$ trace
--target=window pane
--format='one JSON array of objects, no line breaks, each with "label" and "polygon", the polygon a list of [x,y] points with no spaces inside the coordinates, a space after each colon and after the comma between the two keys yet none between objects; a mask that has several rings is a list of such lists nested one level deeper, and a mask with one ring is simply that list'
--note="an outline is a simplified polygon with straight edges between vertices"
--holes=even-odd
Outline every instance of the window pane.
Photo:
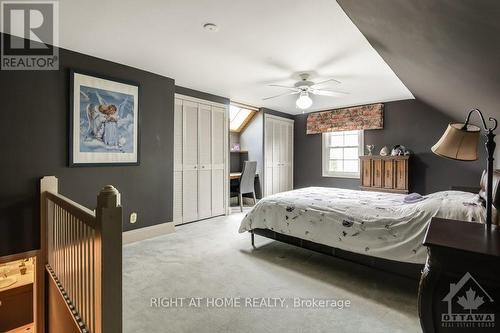
[{"label": "window pane", "polygon": [[352,172],[356,173],[359,172],[359,160],[345,160],[344,163],[344,171],[347,172]]},{"label": "window pane", "polygon": [[230,130],[234,131],[238,129],[247,118],[250,114],[252,111],[250,110],[241,108],[237,114],[235,116],[230,122]]},{"label": "window pane", "polygon": [[362,135],[362,131],[354,130],[356,131],[342,131],[325,134],[327,140],[323,141],[324,146],[323,151],[327,160],[324,167],[326,171],[342,177],[344,175],[348,177],[359,175],[360,169],[359,155],[363,153],[363,148],[360,144],[360,140]]},{"label": "window pane", "polygon": [[343,135],[341,134],[336,133],[332,133],[330,136],[330,145],[333,146],[343,146]]},{"label": "window pane", "polygon": [[330,148],[330,154],[329,159],[343,159],[343,148]]},{"label": "window pane", "polygon": [[343,161],[341,160],[330,160],[329,163],[329,171],[338,172],[342,172],[343,170]]},{"label": "window pane", "polygon": [[358,158],[359,157],[358,148],[344,148],[344,159],[353,159],[353,160]]},{"label": "window pane", "polygon": [[236,107],[232,105],[230,105],[230,115],[229,120],[232,121],[233,121],[233,120],[236,116],[240,110],[240,108],[238,107]]},{"label": "window pane", "polygon": [[345,145],[348,146],[358,146],[359,144],[358,137],[357,133],[356,135],[346,135],[345,138]]}]

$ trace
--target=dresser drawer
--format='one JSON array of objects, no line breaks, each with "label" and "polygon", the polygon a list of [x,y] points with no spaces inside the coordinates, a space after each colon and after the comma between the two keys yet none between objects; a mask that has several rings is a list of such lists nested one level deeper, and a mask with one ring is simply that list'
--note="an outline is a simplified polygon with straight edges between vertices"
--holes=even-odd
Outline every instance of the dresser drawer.
[{"label": "dresser drawer", "polygon": [[384,164],[382,160],[374,160],[373,163],[373,182],[372,186],[377,188],[381,188],[383,185],[383,176]]},{"label": "dresser drawer", "polygon": [[362,186],[366,187],[370,187],[372,184],[372,167],[371,165],[372,161],[370,160],[362,160]]},{"label": "dresser drawer", "polygon": [[394,188],[398,190],[408,190],[408,160],[396,160],[395,163],[395,184]]},{"label": "dresser drawer", "polygon": [[384,179],[383,184],[384,184],[383,188],[390,189],[394,188],[394,162],[391,160],[384,160],[384,166],[383,170],[384,174]]}]

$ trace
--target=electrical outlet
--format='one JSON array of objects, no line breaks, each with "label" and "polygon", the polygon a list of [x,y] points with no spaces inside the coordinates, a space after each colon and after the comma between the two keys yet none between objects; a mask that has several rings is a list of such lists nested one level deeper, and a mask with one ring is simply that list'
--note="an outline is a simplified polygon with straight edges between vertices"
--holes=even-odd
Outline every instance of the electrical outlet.
[{"label": "electrical outlet", "polygon": [[134,212],[130,214],[130,223],[134,224],[135,223],[137,222],[137,213]]}]

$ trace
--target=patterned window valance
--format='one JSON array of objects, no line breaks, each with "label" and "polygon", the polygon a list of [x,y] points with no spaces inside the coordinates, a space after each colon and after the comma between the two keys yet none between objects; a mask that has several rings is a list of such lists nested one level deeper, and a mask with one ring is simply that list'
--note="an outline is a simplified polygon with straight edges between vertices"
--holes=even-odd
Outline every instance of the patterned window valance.
[{"label": "patterned window valance", "polygon": [[359,106],[313,113],[309,114],[307,118],[307,134],[315,134],[327,132],[342,131],[376,129],[383,129],[383,118],[384,104],[378,103],[380,104],[375,104]]}]

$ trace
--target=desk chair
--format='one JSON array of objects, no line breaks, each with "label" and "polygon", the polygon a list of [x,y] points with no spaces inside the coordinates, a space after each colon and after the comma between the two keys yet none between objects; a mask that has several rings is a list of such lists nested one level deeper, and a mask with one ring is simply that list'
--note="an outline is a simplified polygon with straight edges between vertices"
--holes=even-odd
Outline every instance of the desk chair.
[{"label": "desk chair", "polygon": [[254,204],[256,204],[256,198],[254,185],[256,173],[256,169],[257,163],[256,161],[245,161],[243,166],[243,170],[241,175],[239,184],[236,188],[232,189],[231,197],[238,195],[241,212],[243,212],[243,194],[251,193],[253,194]]}]

